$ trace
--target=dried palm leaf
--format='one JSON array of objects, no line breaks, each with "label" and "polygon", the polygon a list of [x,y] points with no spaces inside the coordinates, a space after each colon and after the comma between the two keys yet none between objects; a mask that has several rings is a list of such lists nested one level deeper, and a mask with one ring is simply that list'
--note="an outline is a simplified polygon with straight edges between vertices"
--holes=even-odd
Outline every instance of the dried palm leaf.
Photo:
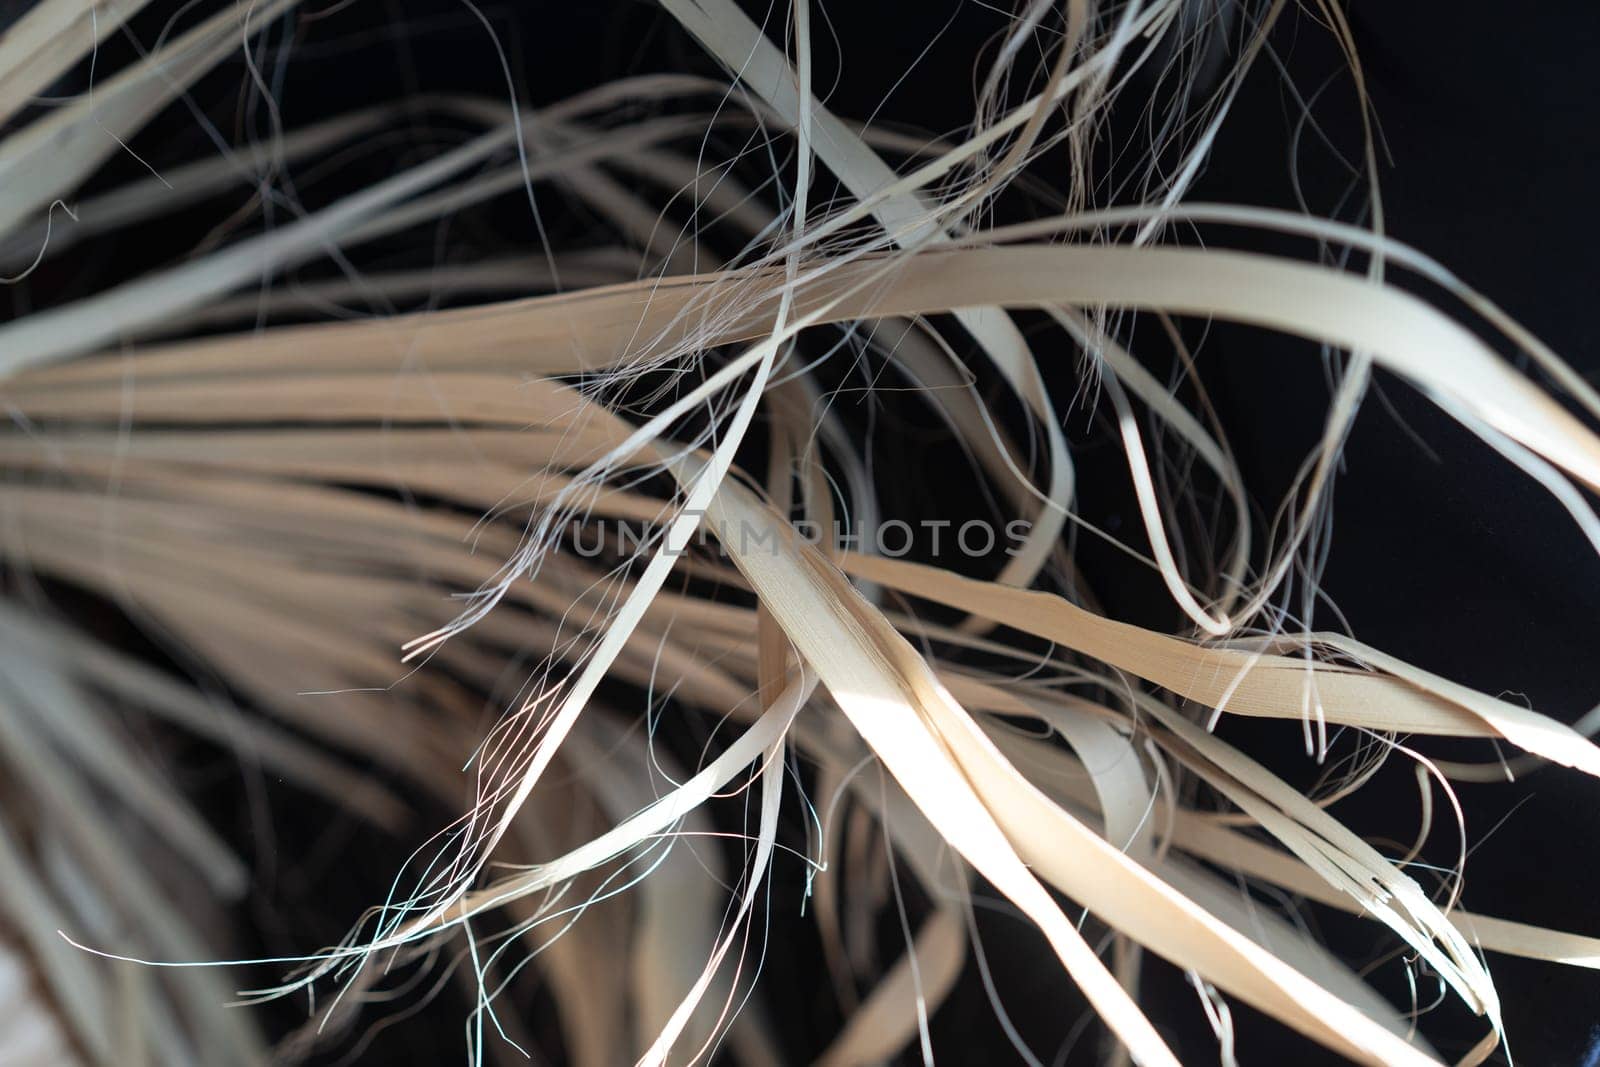
[{"label": "dried palm leaf", "polygon": [[[1395,756],[1452,788],[1405,735],[1495,740],[1579,773],[1600,774],[1600,751],[1579,731],[1292,618],[1286,585],[1324,516],[1332,469],[1373,368],[1395,373],[1554,495],[1599,548],[1600,528],[1582,490],[1600,490],[1600,400],[1533,338],[1431,261],[1371,230],[1185,200],[1190,185],[1281,4],[1248,29],[1233,65],[1142,170],[1134,203],[1101,201],[1092,143],[1114,101],[1194,30],[1189,3],[1028,3],[1009,28],[965,134],[924,145],[840,120],[816,98],[807,0],[791,5],[793,59],[729,0],[662,0],[731,78],[638,77],[535,111],[461,97],[417,102],[473,131],[457,145],[312,210],[0,326],[5,567],[98,597],[228,684],[246,713],[14,596],[0,611],[0,756],[9,770],[0,821],[1,974],[27,993],[0,1045],[97,1062],[247,1062],[267,1055],[243,1014],[223,1012],[224,901],[250,891],[250,871],[119,724],[124,706],[220,741],[397,834],[408,810],[365,766],[433,803],[472,802],[396,873],[391,892],[334,948],[307,947],[295,975],[254,992],[338,991],[277,1054],[299,1056],[385,992],[387,966],[441,956],[467,983],[471,1055],[519,1047],[507,992],[530,961],[547,982],[573,1063],[696,1062],[726,1047],[743,1063],[783,1061],[753,969],[770,883],[791,878],[784,807],[801,790],[816,804],[804,875],[845,1022],[822,1062],[877,1063],[916,1043],[931,1062],[928,1022],[968,964],[971,894],[985,882],[1032,922],[1128,1057],[1141,1064],[1177,1063],[1139,986],[1142,951],[1187,970],[1230,1058],[1226,998],[1236,998],[1355,1062],[1437,1063],[1426,1033],[1289,915],[1265,910],[1226,873],[1371,919],[1485,1022],[1474,1064],[1507,1039],[1484,950],[1593,968],[1595,940],[1458,907],[1462,863],[1432,885],[1329,810]],[[81,199],[58,231],[54,215],[119,145],[292,0],[252,9],[225,5],[75,102],[15,127],[0,143],[0,233],[6,263],[27,269],[233,190],[253,165],[321,160],[398,120],[399,108],[366,109]],[[885,514],[860,435],[830,406],[828,337],[860,333],[972,454],[974,476],[1021,533],[1004,563],[976,574],[906,562],[839,533],[841,517],[875,524]],[[1226,320],[1309,340],[1352,354],[1281,537],[1258,544],[1243,475],[1203,393],[1186,403],[1133,354],[1130,316],[1153,319],[1188,364],[1178,319]],[[1124,546],[1159,574],[1188,630],[1166,634],[1106,616],[1073,559],[1075,461],[1041,368],[1074,359],[1111,405],[1151,553]],[[534,197],[563,188],[607,227],[607,245],[414,269],[350,268],[363,247],[504,196]],[[0,39],[0,121],[87,52],[82,4],[46,0]],[[1330,723],[1360,738],[1348,775],[1310,796],[1212,732],[1229,714],[1280,722],[1328,759]],[[1146,438],[1134,403],[1212,472],[1232,514],[1213,543],[1185,544],[1157,435]],[[1367,272],[1171,238],[1177,222],[1274,230],[1365,253]],[[1054,216],[1007,228],[986,224],[991,209],[1056,148],[1070,161]],[[868,929],[903,874],[931,904],[900,959],[876,966]],[[793,155],[757,190],[695,148],[706,130],[754,138]],[[1035,96],[1006,107],[1025,41],[1055,33]],[[1032,456],[973,380],[995,374],[1044,448]],[[1392,279],[1399,271],[1465,302],[1479,330]],[[149,841],[199,877],[182,888],[145,859]],[[1502,356],[1500,341],[1535,358],[1564,396]],[[291,271],[331,257],[348,275],[297,283]],[[246,318],[313,321],[198,337]],[[323,315],[420,298],[412,313]],[[1055,332],[1026,333],[1019,317],[1042,310]],[[486,696],[505,710],[485,731],[476,714]],[[952,340],[966,336],[986,363],[968,367]],[[1107,954],[1074,906],[1111,931]],[[140,10],[109,3],[101,31]],[[468,305],[432,306],[452,286]]]}]

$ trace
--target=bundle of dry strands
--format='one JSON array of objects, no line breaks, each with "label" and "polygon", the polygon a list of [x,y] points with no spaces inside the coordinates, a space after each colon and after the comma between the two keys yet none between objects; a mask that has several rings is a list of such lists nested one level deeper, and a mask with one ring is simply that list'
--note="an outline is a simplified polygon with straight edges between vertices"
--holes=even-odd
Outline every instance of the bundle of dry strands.
[{"label": "bundle of dry strands", "polygon": [[[1027,2],[981,56],[970,125],[932,141],[831,114],[812,78],[818,11],[798,0],[759,26],[732,0],[660,0],[727,76],[651,75],[605,84],[536,111],[491,98],[431,98],[325,117],[118,184],[94,179],[220,63],[245,61],[244,94],[271,103],[265,48],[300,17],[295,0],[188,5],[152,24],[145,0],[40,0],[0,36],[0,249],[13,291],[130,230],[223,202],[227,217],[197,249],[0,325],[0,561],[0,881],[5,1063],[246,1063],[271,1055],[249,1012],[223,1010],[245,972],[208,966],[227,953],[229,902],[250,891],[250,869],[139,747],[154,721],[202,734],[403,839],[414,798],[456,805],[339,945],[278,963],[258,997],[315,990],[311,1022],[275,1054],[294,1057],[386,996],[402,963],[431,960],[470,985],[469,1055],[518,1058],[504,993],[524,970],[539,973],[560,1020],[560,1058],[579,1064],[787,1061],[772,1021],[786,1006],[756,981],[769,879],[801,879],[845,1020],[823,1062],[871,1063],[929,1046],[927,1022],[971,959],[972,893],[997,893],[1030,922],[1114,1037],[1115,1059],[1175,1064],[1138,991],[1145,951],[1188,971],[1231,1062],[1230,1002],[1246,1004],[1359,1063],[1434,1064],[1423,1008],[1438,989],[1483,1018],[1479,1063],[1507,1042],[1489,966],[1496,952],[1595,967],[1600,941],[1460,909],[1463,866],[1421,869],[1350,831],[1329,809],[1391,761],[1415,761],[1431,819],[1451,820],[1454,787],[1535,760],[1600,775],[1600,751],[1579,731],[1310,625],[1332,473],[1357,407],[1379,368],[1419,391],[1560,501],[1598,547],[1600,397],[1535,339],[1427,257],[1384,238],[1371,135],[1363,171],[1369,228],[1185,197],[1279,10],[1170,0]],[[998,564],[926,566],[881,549],[879,474],[833,396],[840,364],[867,357],[960,440],[1009,549]],[[1215,319],[1326,345],[1338,378],[1319,445],[1265,530],[1192,366],[1185,326]],[[1105,616],[1074,562],[1074,457],[1040,367],[1073,366],[1118,433],[1142,517],[1126,546],[1169,590],[1185,632],[1155,632]],[[585,210],[608,239],[397,271],[363,259],[363,250],[494,201],[549,214],[551,190]],[[1364,916],[1419,975],[1416,1005],[1392,1005],[1283,908],[1243,886]],[[287,175],[339,161],[423,111],[446,147],[311,207]],[[1225,716],[1268,718],[1334,771],[1309,795],[1214,734]],[[1095,170],[1112,102],[1155,82],[1147,159],[1112,189]],[[113,605],[172,659],[142,655],[50,606],[61,588]],[[162,30],[75,95],[39,99],[128,21]],[[871,943],[904,882],[930,903],[899,958],[876,962]],[[1206,226],[1292,235],[1307,251],[1287,258],[1183,239]],[[1481,738],[1483,763],[1428,761],[1406,738]],[[1027,186],[1037,222],[992,225],[996,202]],[[1318,3],[1329,34],[1350,43],[1339,7]]]}]

